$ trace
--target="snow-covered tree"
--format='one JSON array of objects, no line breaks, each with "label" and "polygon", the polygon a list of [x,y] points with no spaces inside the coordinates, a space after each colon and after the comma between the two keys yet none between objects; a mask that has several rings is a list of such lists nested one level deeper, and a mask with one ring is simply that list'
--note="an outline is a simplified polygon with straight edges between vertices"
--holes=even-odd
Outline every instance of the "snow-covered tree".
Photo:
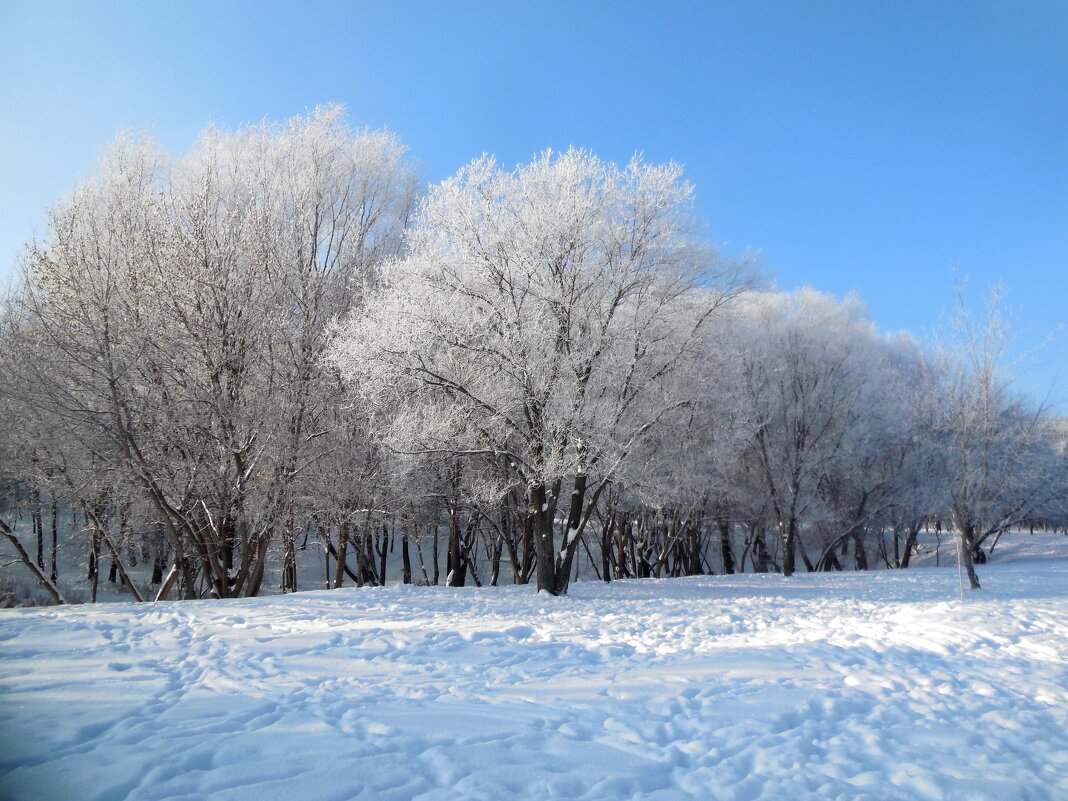
[{"label": "snow-covered tree", "polygon": [[[693,400],[684,383],[667,380],[699,359],[697,333],[735,288],[735,273],[721,268],[710,250],[695,236],[689,212],[692,191],[676,165],[650,166],[636,159],[622,169],[581,150],[547,154],[513,171],[502,171],[491,157],[480,158],[429,192],[414,218],[405,257],[390,264],[364,308],[338,331],[331,359],[368,402],[387,402],[399,411],[388,421],[387,442],[399,452],[438,452],[466,458],[480,479],[479,494],[492,500],[522,486],[536,545],[538,588],[555,594],[565,592],[580,535],[600,494],[663,416]],[[558,510],[567,514],[559,553],[555,548],[553,529]],[[572,485],[568,497],[560,498],[566,481]]]},{"label": "snow-covered tree", "polygon": [[350,130],[338,108],[325,108],[280,125],[266,123],[231,132],[209,129],[191,153],[173,160],[146,140],[123,136],[104,156],[99,171],[52,211],[49,236],[29,248],[19,306],[35,333],[31,402],[64,425],[82,449],[66,466],[100,478],[110,494],[117,485],[149,503],[148,517],[165,528],[185,595],[242,596],[259,592],[272,539],[281,534],[284,556],[283,589],[296,588],[292,534],[307,523],[308,466],[328,448],[347,444],[323,438],[328,410],[339,403],[339,383],[322,369],[320,358],[329,321],[358,304],[382,260],[396,253],[415,195],[415,179],[399,142],[391,133]]},{"label": "snow-covered tree", "polygon": [[781,537],[784,575],[792,575],[798,553],[812,570],[801,536],[801,525],[821,504],[821,484],[845,454],[849,436],[856,427],[864,425],[865,398],[873,366],[870,357],[878,341],[875,330],[854,297],[843,302],[806,288],[793,293],[753,293],[746,300],[739,326],[747,338],[739,350],[743,402],[753,433],[748,455]]},{"label": "snow-covered tree", "polygon": [[950,512],[959,542],[959,552],[973,590],[981,587],[974,569],[974,559],[985,557],[980,547],[985,541],[1021,524],[1064,497],[1066,482],[1065,465],[1056,452],[1054,426],[1042,409],[1037,409],[1011,390],[1005,364],[1009,342],[1007,325],[1002,312],[1002,289],[992,290],[984,316],[977,320],[962,303],[954,328],[954,339],[940,358],[930,359],[927,387],[929,401],[924,419],[926,438],[936,446],[937,457],[936,470],[945,476],[944,507]]}]

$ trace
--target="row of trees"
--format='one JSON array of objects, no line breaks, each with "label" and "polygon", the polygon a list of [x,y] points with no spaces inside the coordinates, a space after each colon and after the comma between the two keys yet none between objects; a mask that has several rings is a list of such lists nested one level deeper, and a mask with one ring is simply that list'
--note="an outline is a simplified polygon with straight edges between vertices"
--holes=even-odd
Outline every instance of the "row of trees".
[{"label": "row of trees", "polygon": [[190,154],[174,160],[145,140],[123,137],[108,151],[97,174],[52,211],[48,238],[27,248],[22,279],[4,306],[0,403],[6,431],[3,465],[9,497],[32,510],[39,555],[28,554],[6,522],[1,531],[59,601],[56,577],[43,570],[44,510],[79,509],[95,556],[103,546],[136,596],[144,595],[122,569],[123,554],[150,541],[158,562],[156,595],[233,597],[260,593],[276,565],[282,592],[298,589],[296,542],[310,536],[324,547],[326,586],[385,582],[388,556],[399,539],[404,580],[413,580],[412,548],[428,581],[422,550],[428,544],[436,573],[439,536],[446,555],[445,584],[497,583],[504,565],[514,581],[556,594],[566,592],[580,552],[603,579],[743,569],[832,569],[848,543],[864,568],[866,539],[892,531],[896,565],[907,566],[921,527],[934,523],[956,529],[974,588],[973,555],[1010,528],[1031,521],[1064,524],[1068,486],[1063,429],[1007,389],[999,370],[1006,334],[994,310],[979,324],[962,317],[957,346],[936,354],[905,338],[880,336],[855,298],[841,301],[813,291],[760,292],[747,265],[724,261],[700,236],[691,212],[692,191],[676,165],[608,164],[583,151],[545,155],[510,172],[485,156],[425,193],[395,136],[349,129],[336,107],[285,123],[206,133]]}]

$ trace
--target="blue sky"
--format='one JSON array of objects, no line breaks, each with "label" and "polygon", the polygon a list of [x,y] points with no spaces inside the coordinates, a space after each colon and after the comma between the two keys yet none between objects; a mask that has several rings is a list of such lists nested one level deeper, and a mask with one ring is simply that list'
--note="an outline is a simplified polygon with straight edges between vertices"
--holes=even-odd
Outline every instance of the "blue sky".
[{"label": "blue sky", "polygon": [[1068,333],[1039,349],[1047,336],[1068,322],[1068,2],[504,2],[64,2],[0,0],[0,274],[9,274],[22,242],[43,232],[44,210],[93,168],[98,153],[123,126],[148,129],[171,151],[185,150],[209,121],[226,125],[291,116],[325,102],[344,102],[352,122],[393,129],[410,146],[428,180],[439,180],[482,152],[494,152],[505,165],[526,161],[545,148],[585,147],[618,162],[641,150],[650,161],[675,160],[685,164],[711,238],[733,254],[756,250],[765,271],[785,289],[806,284],[840,295],[857,290],[883,330],[909,329],[923,339],[955,305],[954,284],[969,278],[968,298],[978,306],[992,283],[1005,282],[1020,354],[1038,349],[1022,366],[1020,386],[1068,413]]}]

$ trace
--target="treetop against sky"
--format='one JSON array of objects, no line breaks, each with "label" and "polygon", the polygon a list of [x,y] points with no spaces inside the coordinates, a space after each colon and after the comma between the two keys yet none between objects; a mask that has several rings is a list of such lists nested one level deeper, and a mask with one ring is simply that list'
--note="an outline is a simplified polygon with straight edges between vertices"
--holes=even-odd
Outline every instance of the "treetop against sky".
[{"label": "treetop against sky", "polygon": [[784,289],[808,284],[839,295],[858,291],[881,328],[927,334],[953,309],[955,285],[968,278],[967,298],[979,304],[989,284],[1006,284],[1025,389],[1068,409],[1068,340],[1042,345],[1068,318],[1068,81],[1068,6],[1058,3],[589,3],[399,2],[249,3],[11,2],[0,5],[0,142],[0,275],[11,276],[25,240],[45,234],[45,210],[94,169],[100,151],[123,128],[147,129],[168,151],[185,152],[209,121],[227,127],[267,118],[281,120],[327,102],[345,103],[352,123],[390,128],[411,148],[426,181],[440,181],[485,151],[511,166],[549,148],[583,147],[620,164],[641,151],[650,163],[678,161],[696,187],[696,210],[710,238],[731,255],[756,250],[763,270]]}]

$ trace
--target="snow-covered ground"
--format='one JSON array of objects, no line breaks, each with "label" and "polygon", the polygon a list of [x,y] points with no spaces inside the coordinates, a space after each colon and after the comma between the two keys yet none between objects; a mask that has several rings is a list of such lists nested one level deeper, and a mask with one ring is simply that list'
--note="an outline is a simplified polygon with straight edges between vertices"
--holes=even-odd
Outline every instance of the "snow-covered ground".
[{"label": "snow-covered ground", "polygon": [[959,605],[956,568],[807,575],[761,575],[575,585],[567,598],[536,596],[530,588],[460,589],[401,587],[312,593],[248,600],[3,610],[0,622],[0,798],[21,800],[192,799],[323,801],[350,799],[804,799],[1068,799],[1068,537],[1036,534],[1003,541],[995,562],[979,568],[984,588]]}]

